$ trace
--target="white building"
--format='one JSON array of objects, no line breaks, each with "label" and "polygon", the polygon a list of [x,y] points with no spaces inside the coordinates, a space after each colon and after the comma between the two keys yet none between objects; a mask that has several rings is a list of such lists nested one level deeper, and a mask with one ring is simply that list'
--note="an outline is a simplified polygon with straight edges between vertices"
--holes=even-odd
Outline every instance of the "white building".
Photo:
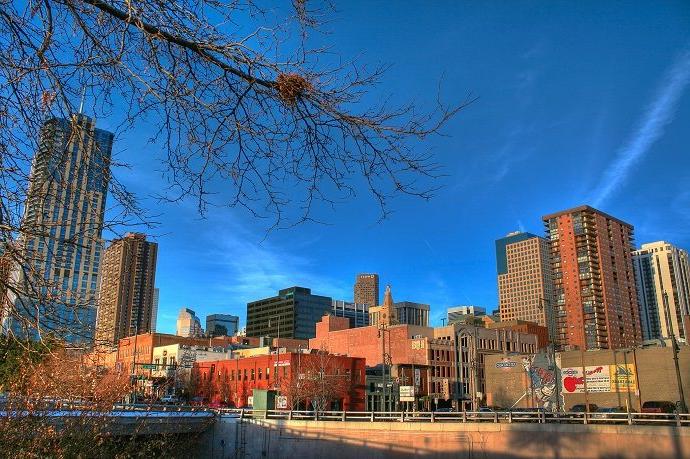
[{"label": "white building", "polygon": [[481,316],[486,315],[486,308],[472,305],[461,305],[447,308],[447,318],[448,324],[461,320],[470,315],[477,316]]},{"label": "white building", "polygon": [[680,341],[687,342],[690,331],[690,264],[688,252],[663,241],[642,244],[641,249],[633,252],[633,263],[640,310],[640,320],[644,339],[659,339],[670,338],[673,334]]}]

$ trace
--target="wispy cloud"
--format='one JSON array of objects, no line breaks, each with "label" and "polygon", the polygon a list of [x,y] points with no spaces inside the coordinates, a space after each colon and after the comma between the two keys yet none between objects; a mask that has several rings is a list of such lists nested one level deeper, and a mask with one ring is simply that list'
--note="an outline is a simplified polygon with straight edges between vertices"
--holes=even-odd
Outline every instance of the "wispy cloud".
[{"label": "wispy cloud", "polygon": [[676,60],[664,77],[651,103],[647,108],[637,128],[628,141],[618,152],[614,160],[605,171],[593,193],[591,201],[595,206],[599,206],[611,196],[625,181],[635,163],[639,161],[648,151],[655,141],[663,135],[665,126],[673,120],[677,104],[690,80],[690,50],[686,50]]},{"label": "wispy cloud", "polygon": [[226,223],[223,228],[214,234],[204,261],[215,273],[216,286],[215,290],[241,303],[276,294],[278,290],[297,285],[311,288],[313,293],[331,296],[338,299],[348,299],[352,296],[351,287],[342,280],[335,280],[324,274],[315,261],[299,253],[308,253],[309,249],[301,246],[281,247],[268,241],[259,242],[260,238],[240,225]]}]

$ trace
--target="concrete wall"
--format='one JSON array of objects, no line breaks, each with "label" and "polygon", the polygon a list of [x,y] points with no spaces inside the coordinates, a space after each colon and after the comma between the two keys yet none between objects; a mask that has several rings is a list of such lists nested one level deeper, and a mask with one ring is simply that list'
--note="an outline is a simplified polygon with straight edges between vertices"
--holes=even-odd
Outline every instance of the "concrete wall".
[{"label": "concrete wall", "polygon": [[226,417],[219,420],[207,434],[206,451],[199,451],[199,457],[220,458],[350,458],[357,459],[424,456],[434,458],[517,458],[532,457],[565,459],[572,458],[660,459],[690,457],[690,428],[679,428],[667,426],[597,426],[593,425],[460,423],[338,422],[251,420],[238,423],[236,419]]}]

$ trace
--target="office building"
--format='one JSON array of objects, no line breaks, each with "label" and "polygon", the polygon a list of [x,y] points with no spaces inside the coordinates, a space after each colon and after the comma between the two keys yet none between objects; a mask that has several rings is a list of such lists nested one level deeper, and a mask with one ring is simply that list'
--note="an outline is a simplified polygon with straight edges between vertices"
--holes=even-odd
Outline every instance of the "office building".
[{"label": "office building", "polygon": [[21,262],[12,277],[13,293],[9,299],[15,306],[8,309],[2,320],[4,329],[11,328],[15,334],[34,338],[47,332],[58,335],[69,342],[91,342],[95,327],[99,269],[103,242],[101,238],[108,185],[113,133],[96,128],[94,120],[82,114],[74,114],[69,119],[53,118],[47,119],[41,129],[38,151],[33,161],[24,217],[18,239]]},{"label": "office building", "polygon": [[394,303],[395,313],[398,324],[404,324],[428,327],[429,323],[430,306],[431,305],[407,301],[400,302]]},{"label": "office building", "polygon": [[647,340],[669,338],[673,335],[680,341],[687,343],[690,330],[690,262],[687,251],[676,247],[667,242],[661,241],[652,243],[642,244],[641,248],[633,253],[633,260],[640,311],[640,317],[643,338]]},{"label": "office building", "polygon": [[614,349],[633,346],[641,341],[641,332],[632,259],[633,243],[633,228],[630,224],[588,206],[582,206],[543,217],[551,252],[550,261],[553,268],[555,308],[555,343],[560,346],[576,346],[582,349]]},{"label": "office building", "polygon": [[233,336],[238,333],[239,323],[239,317],[237,316],[226,314],[211,314],[206,317],[206,334],[209,336]]},{"label": "office building", "polygon": [[482,307],[470,305],[464,305],[460,306],[451,307],[447,308],[447,320],[448,324],[450,324],[461,321],[465,320],[469,316],[482,316],[486,315],[486,309]]},{"label": "office building", "polygon": [[313,295],[310,289],[301,287],[293,287],[280,290],[277,296],[254,301],[247,304],[247,319],[246,332],[247,336],[254,337],[264,336],[290,338],[307,339],[314,337],[315,333],[315,326],[322,316],[329,313],[332,308],[332,298],[324,296]]},{"label": "office building", "polygon": [[523,320],[533,322],[548,328],[554,333],[554,315],[552,311],[554,306],[552,269],[549,258],[550,254],[550,248],[549,241],[541,237],[525,232],[514,232],[496,241],[496,252],[499,302],[499,312],[501,321]]},{"label": "office building", "polygon": [[201,326],[201,323],[194,311],[188,308],[182,308],[178,315],[177,322],[176,335],[183,337],[199,337],[203,336],[204,332]]},{"label": "office building", "polygon": [[368,273],[364,273],[356,275],[356,281],[354,285],[354,303],[359,304],[365,304],[369,307],[373,307],[379,305],[379,278],[378,274]]},{"label": "office building", "polygon": [[101,271],[96,328],[96,345],[116,345],[121,338],[154,331],[154,310],[155,277],[157,257],[157,244],[146,240],[146,235],[139,233],[129,233],[125,237],[114,240],[104,252]]},{"label": "office building", "polygon": [[337,317],[344,317],[350,319],[350,325],[352,328],[365,326],[369,325],[369,306],[365,304],[360,304],[339,300],[332,300],[332,314]]}]

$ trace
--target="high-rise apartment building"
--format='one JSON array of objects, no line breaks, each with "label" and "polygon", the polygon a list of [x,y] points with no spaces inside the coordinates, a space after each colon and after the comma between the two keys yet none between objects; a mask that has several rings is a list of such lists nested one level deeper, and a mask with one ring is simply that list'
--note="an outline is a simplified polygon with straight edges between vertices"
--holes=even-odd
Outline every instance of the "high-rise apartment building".
[{"label": "high-rise apartment building", "polygon": [[154,288],[153,299],[152,317],[151,322],[151,331],[154,332],[156,331],[157,323],[158,310],[159,306],[160,294],[160,288]]},{"label": "high-rise apartment building", "polygon": [[74,114],[69,119],[51,118],[45,121],[40,134],[39,147],[33,162],[24,216],[18,240],[22,259],[15,268],[12,279],[14,293],[10,299],[15,306],[6,310],[2,328],[24,336],[33,337],[40,333],[56,334],[70,342],[87,342],[92,340],[96,316],[97,287],[102,246],[101,238],[108,183],[113,134],[95,127],[95,121],[82,114]]},{"label": "high-rise apartment building", "polygon": [[234,315],[226,314],[211,314],[206,317],[206,332],[208,336],[233,336],[238,333],[239,323],[239,317]]},{"label": "high-rise apartment building", "polygon": [[317,322],[321,320],[322,316],[330,313],[332,306],[332,298],[324,296],[312,295],[310,288],[292,287],[280,290],[277,296],[259,300],[247,304],[247,315],[246,336],[251,337],[259,337],[263,336],[287,338],[308,339],[315,336]]},{"label": "high-rise apartment building", "polygon": [[659,241],[651,243],[642,244],[641,248],[633,253],[633,259],[640,310],[640,317],[643,339],[650,339],[669,338],[673,335],[679,340],[687,343],[690,330],[690,262],[688,252],[664,241]]},{"label": "high-rise apartment building", "polygon": [[176,332],[176,336],[189,337],[203,337],[203,331],[200,320],[196,315],[194,311],[188,308],[182,308],[178,314]]},{"label": "high-rise apartment building", "polygon": [[379,302],[379,278],[378,274],[368,273],[362,273],[357,275],[355,284],[354,285],[354,303],[359,304],[365,304],[369,307],[377,306]]},{"label": "high-rise apartment building", "polygon": [[499,305],[499,312],[501,321],[521,320],[534,322],[550,330],[550,334],[554,333],[554,316],[552,312],[554,306],[552,269],[549,258],[550,254],[549,241],[543,238],[527,232],[515,232],[495,241],[496,251]]},{"label": "high-rise apartment building", "polygon": [[349,319],[351,328],[361,327],[369,325],[369,306],[365,304],[361,304],[340,300],[332,300],[332,314],[337,317],[344,317]]},{"label": "high-rise apartment building", "polygon": [[612,349],[633,346],[641,340],[641,332],[632,259],[633,243],[633,228],[630,224],[588,206],[581,206],[543,217],[550,245],[554,284],[556,335],[556,343],[562,346],[571,345],[586,349]]},{"label": "high-rise apartment building", "polygon": [[157,243],[146,241],[146,235],[139,233],[128,233],[125,237],[114,240],[104,252],[101,268],[101,276],[96,327],[96,344],[115,345],[121,338],[154,331],[154,312],[155,276],[157,256]]}]

